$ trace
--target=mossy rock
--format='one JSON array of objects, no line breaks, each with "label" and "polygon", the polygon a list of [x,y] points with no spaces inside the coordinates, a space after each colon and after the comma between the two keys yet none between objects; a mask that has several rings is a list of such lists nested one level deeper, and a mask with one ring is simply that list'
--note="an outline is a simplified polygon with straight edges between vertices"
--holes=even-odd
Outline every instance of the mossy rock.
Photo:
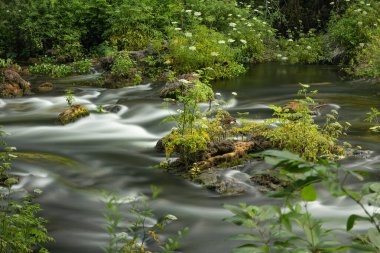
[{"label": "mossy rock", "polygon": [[81,105],[74,105],[64,110],[58,117],[58,121],[63,125],[65,125],[76,121],[80,119],[81,118],[89,116],[90,113],[89,113],[88,109]]}]

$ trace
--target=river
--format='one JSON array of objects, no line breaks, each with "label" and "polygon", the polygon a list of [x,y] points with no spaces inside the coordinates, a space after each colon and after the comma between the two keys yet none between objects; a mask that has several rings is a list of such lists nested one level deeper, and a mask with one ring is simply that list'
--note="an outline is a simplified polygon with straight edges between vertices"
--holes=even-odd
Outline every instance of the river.
[{"label": "river", "polygon": [[[152,203],[158,215],[168,213],[176,215],[179,220],[170,226],[164,235],[168,235],[185,226],[189,226],[189,234],[183,241],[181,251],[187,253],[226,253],[241,243],[227,240],[229,236],[239,232],[239,228],[222,220],[231,214],[221,206],[226,203],[235,204],[245,201],[252,204],[263,203],[269,201],[256,191],[235,197],[222,196],[173,175],[164,172],[154,167],[165,158],[154,151],[155,142],[170,131],[172,125],[159,122],[172,112],[161,105],[162,101],[158,96],[160,85],[153,83],[113,90],[81,86],[80,81],[91,82],[92,76],[55,80],[55,89],[52,93],[21,98],[0,100],[0,124],[9,135],[5,138],[9,145],[17,147],[20,152],[29,153],[14,161],[13,171],[22,178],[17,190],[40,188],[44,193],[37,199],[43,209],[43,216],[50,221],[47,226],[50,234],[56,241],[47,247],[53,253],[100,253],[107,240],[103,215],[105,203],[102,194],[104,190],[126,197],[142,192],[148,194],[150,185],[155,185],[163,189],[160,197]],[[347,166],[365,168],[379,177],[378,168],[380,164],[380,135],[368,132],[369,123],[364,122],[365,114],[373,107],[380,108],[380,86],[363,81],[343,81],[334,66],[308,66],[273,64],[254,65],[243,77],[232,80],[225,80],[214,83],[214,92],[220,92],[225,100],[229,102],[229,109],[234,115],[238,112],[250,112],[250,117],[257,119],[268,118],[271,113],[267,106],[272,104],[281,105],[294,98],[300,82],[309,84],[320,92],[315,99],[339,111],[341,122],[348,121],[353,125],[344,140],[373,151],[368,159],[348,159],[343,161]],[[311,210],[316,216],[333,220],[343,228],[347,217],[351,213],[360,211],[351,201],[342,198],[335,200],[326,197],[312,204]],[[63,89],[75,82],[75,101],[94,111],[90,116],[75,123],[64,126],[56,124],[57,115],[66,107]],[[95,113],[98,105],[120,105],[117,113]],[[230,92],[238,92],[235,99]]]}]

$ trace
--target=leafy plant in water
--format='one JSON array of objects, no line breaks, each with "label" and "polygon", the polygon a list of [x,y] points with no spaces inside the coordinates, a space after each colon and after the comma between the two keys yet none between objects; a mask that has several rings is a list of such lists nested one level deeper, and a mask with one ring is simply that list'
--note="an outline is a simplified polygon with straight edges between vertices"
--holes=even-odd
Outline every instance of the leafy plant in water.
[{"label": "leafy plant in water", "polygon": [[372,107],[370,112],[367,113],[368,117],[364,120],[375,124],[373,127],[370,127],[370,130],[374,132],[380,132],[380,111],[376,108]]},{"label": "leafy plant in water", "polygon": [[72,107],[74,102],[75,102],[75,98],[73,94],[74,94],[74,93],[73,89],[66,89],[65,92],[65,98],[67,103],[69,107]]},{"label": "leafy plant in water", "polygon": [[15,253],[27,253],[36,252],[47,253],[48,251],[42,245],[54,240],[48,236],[46,228],[45,229],[46,220],[38,216],[38,214],[41,210],[39,204],[33,203],[33,198],[42,193],[39,189],[34,190],[33,194],[29,194],[19,197],[16,192],[13,191],[12,186],[18,183],[18,179],[12,176],[8,173],[11,168],[11,160],[18,156],[14,155],[15,147],[9,147],[2,139],[4,132],[0,131],[0,138],[1,146],[3,150],[0,154],[0,225],[0,252]]},{"label": "leafy plant in water", "polygon": [[[154,217],[154,213],[149,201],[156,198],[159,195],[160,189],[156,187],[152,186],[152,196],[150,197],[143,195],[136,197],[128,197],[128,199],[124,200],[115,195],[105,194],[107,201],[106,205],[107,209],[104,215],[107,222],[106,230],[110,237],[108,245],[104,250],[108,253],[119,253],[126,252],[136,253],[153,252],[148,249],[150,248],[160,248],[160,251],[153,251],[156,252],[163,252],[168,253],[175,252],[180,246],[179,242],[187,233],[188,229],[186,228],[181,231],[178,231],[176,236],[168,238],[165,242],[159,239],[159,234],[165,230],[166,226],[178,218],[170,214],[158,219],[155,223],[150,222]],[[121,211],[119,209],[123,207],[122,203],[127,203],[128,207],[128,213],[132,216],[128,221],[128,225],[125,229],[121,227],[121,223],[124,219]]]},{"label": "leafy plant in water", "polygon": [[[380,188],[378,183],[370,183],[364,186],[360,194],[345,186],[346,179],[351,176],[363,181],[363,171],[353,171],[326,160],[319,160],[315,163],[308,162],[298,156],[285,151],[266,151],[261,154],[269,164],[275,165],[273,169],[284,176],[289,178],[291,183],[282,190],[269,194],[270,197],[283,199],[283,208],[276,205],[264,206],[248,206],[244,204],[237,206],[225,206],[235,215],[226,220],[250,228],[254,228],[252,233],[234,236],[233,239],[240,240],[247,240],[253,243],[238,247],[234,252],[284,252],[331,252],[353,249],[371,252],[378,252],[380,236],[380,218],[377,211],[380,205]],[[352,233],[355,239],[349,246],[335,240],[333,230],[323,229],[324,220],[312,218],[307,203],[317,200],[317,192],[313,185],[317,183],[322,184],[335,197],[346,196],[355,202],[363,211],[364,215],[351,214],[347,220],[346,230],[350,231],[357,221],[368,221],[371,227],[365,234]],[[297,232],[294,225],[300,229],[302,233]]]}]

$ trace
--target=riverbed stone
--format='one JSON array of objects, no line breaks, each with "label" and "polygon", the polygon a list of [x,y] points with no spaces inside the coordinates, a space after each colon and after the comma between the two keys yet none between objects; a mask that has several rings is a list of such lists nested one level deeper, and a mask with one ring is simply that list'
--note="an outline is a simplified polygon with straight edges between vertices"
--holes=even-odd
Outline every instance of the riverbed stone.
[{"label": "riverbed stone", "polygon": [[34,90],[35,92],[40,93],[46,93],[52,91],[54,89],[54,85],[53,84],[49,82],[44,82],[46,83],[43,83],[39,85]]},{"label": "riverbed stone", "polygon": [[15,70],[11,69],[5,69],[2,74],[4,81],[0,86],[0,97],[9,98],[20,97],[31,94],[31,92],[30,87],[31,87],[30,83],[24,80]]},{"label": "riverbed stone", "polygon": [[[190,74],[185,74],[178,77],[177,77],[175,81],[171,82],[167,82],[164,86],[160,91],[160,97],[163,98],[167,98],[176,99],[178,95],[183,94],[185,94],[187,89],[191,89],[192,87],[192,83],[199,80],[199,77],[194,73]],[[184,80],[189,83],[186,85],[184,84]]]},{"label": "riverbed stone", "polygon": [[80,119],[81,118],[89,116],[89,111],[84,106],[80,105],[74,105],[64,110],[58,117],[58,121],[63,125],[65,125],[76,121]]}]

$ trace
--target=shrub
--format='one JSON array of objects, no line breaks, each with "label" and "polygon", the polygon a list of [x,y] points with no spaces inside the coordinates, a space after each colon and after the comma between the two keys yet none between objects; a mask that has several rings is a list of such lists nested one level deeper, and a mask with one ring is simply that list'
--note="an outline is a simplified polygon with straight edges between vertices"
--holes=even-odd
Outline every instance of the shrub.
[{"label": "shrub", "polygon": [[227,78],[239,74],[244,71],[243,66],[236,62],[235,57],[236,50],[230,47],[227,41],[227,37],[215,31],[204,26],[197,26],[193,30],[185,31],[178,31],[174,28],[171,29],[172,38],[168,45],[169,53],[167,61],[175,72],[182,74],[192,72],[196,70],[205,69],[211,78]]},{"label": "shrub", "polygon": [[134,66],[134,62],[131,60],[126,52],[119,52],[115,58],[111,68],[111,74],[120,77],[125,77],[125,78],[129,77],[131,68]]}]

